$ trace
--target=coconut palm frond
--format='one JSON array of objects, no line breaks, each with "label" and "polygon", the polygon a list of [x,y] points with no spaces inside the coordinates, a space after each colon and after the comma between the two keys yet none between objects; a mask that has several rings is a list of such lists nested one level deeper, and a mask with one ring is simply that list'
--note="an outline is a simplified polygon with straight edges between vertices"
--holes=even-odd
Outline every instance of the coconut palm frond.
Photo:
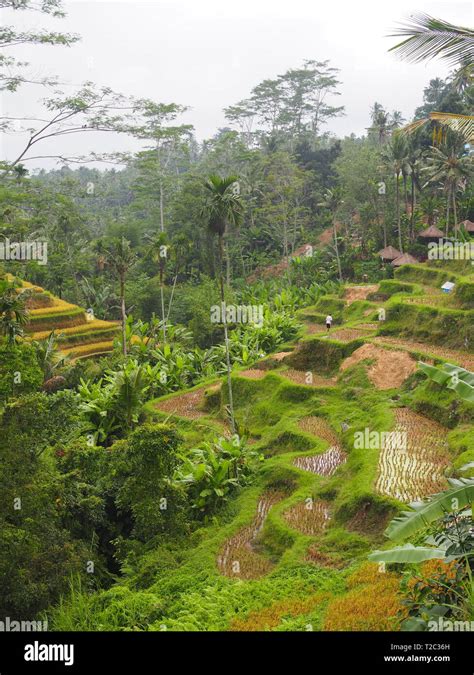
[{"label": "coconut palm frond", "polygon": [[471,143],[474,142],[474,116],[463,115],[440,112],[431,112],[427,118],[417,120],[400,130],[402,134],[411,134],[428,123],[434,122],[448,128],[457,133],[467,142]]},{"label": "coconut palm frond", "polygon": [[452,65],[462,62],[470,63],[474,62],[474,33],[472,29],[454,25],[440,19],[434,18],[424,13],[416,13],[390,37],[405,37],[407,38],[389,50],[394,52],[401,58],[415,63],[420,62],[438,57],[446,60]]}]

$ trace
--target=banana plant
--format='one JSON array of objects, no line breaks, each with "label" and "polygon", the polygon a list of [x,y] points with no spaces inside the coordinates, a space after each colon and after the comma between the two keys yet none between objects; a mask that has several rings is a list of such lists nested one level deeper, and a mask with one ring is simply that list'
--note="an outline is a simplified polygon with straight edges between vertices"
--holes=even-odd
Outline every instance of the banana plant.
[{"label": "banana plant", "polygon": [[447,363],[443,364],[442,368],[432,366],[419,361],[419,367],[429,378],[437,383],[455,391],[462,399],[470,403],[474,403],[474,373],[460,367]]}]

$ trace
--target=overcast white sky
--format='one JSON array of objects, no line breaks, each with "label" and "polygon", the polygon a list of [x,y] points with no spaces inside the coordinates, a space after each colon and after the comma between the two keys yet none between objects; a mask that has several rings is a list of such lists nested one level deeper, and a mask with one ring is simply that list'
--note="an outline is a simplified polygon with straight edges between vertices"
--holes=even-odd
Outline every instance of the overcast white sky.
[{"label": "overcast white sky", "polygon": [[[55,19],[34,13],[4,11],[1,16],[3,24],[26,28],[41,28],[81,34],[83,40],[69,48],[44,46],[10,48],[9,53],[32,63],[36,75],[57,75],[61,81],[77,84],[90,80],[126,94],[188,105],[192,108],[182,121],[194,124],[198,139],[210,137],[225,121],[222,109],[247,96],[253,86],[265,78],[272,78],[291,67],[298,67],[305,59],[328,60],[340,69],[341,93],[335,104],[346,106],[346,116],[332,121],[327,128],[340,137],[350,133],[363,134],[368,124],[368,109],[376,99],[390,110],[399,108],[408,119],[421,101],[423,88],[433,76],[447,76],[447,68],[440,61],[417,65],[401,62],[386,52],[396,39],[386,37],[397,23],[418,9],[460,25],[473,25],[473,3],[464,1],[398,0],[391,2],[384,0],[242,0],[227,2],[220,0],[111,0],[93,1],[71,0],[65,3],[66,19]],[[137,147],[123,137],[107,138],[89,135],[58,141],[43,147],[42,153],[122,150]],[[31,114],[39,111],[37,100],[44,94],[36,88],[26,86],[17,93],[2,95],[2,114]],[[9,136],[3,139],[1,155],[11,159],[21,144],[21,138]],[[42,161],[26,163],[29,168],[51,164]]]}]

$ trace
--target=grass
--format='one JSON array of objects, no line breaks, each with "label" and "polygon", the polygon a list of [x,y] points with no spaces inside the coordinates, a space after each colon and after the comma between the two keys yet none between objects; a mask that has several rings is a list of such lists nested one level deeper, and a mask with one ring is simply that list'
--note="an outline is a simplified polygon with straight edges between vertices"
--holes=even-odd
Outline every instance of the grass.
[{"label": "grass", "polygon": [[[110,589],[90,594],[75,585],[70,598],[50,612],[50,626],[57,630],[141,630],[202,631],[387,630],[399,628],[401,603],[400,576],[366,562],[368,552],[384,544],[383,531],[389,519],[403,507],[400,501],[436,488],[431,476],[455,475],[462,465],[474,459],[473,406],[459,401],[454,394],[416,373],[391,390],[376,389],[367,376],[366,362],[356,363],[341,374],[339,366],[361,346],[373,341],[390,356],[395,347],[417,356],[430,354],[437,360],[469,353],[460,349],[460,336],[473,320],[469,311],[441,306],[442,296],[435,290],[441,277],[446,280],[446,271],[415,266],[397,272],[395,279],[380,283],[375,300],[356,300],[348,305],[339,297],[326,296],[302,314],[317,323],[329,310],[346,330],[358,331],[356,326],[375,323],[371,330],[347,333],[348,341],[308,335],[290,346],[283,360],[271,356],[249,370],[235,371],[232,376],[236,417],[239,427],[256,441],[253,447],[266,457],[253,482],[186,540],[144,548],[142,554],[129,561],[126,574]],[[147,418],[163,419],[172,416],[186,449],[223,432],[228,388],[216,388],[216,379],[146,404]],[[391,431],[398,426],[408,427],[410,466],[374,447],[360,448],[353,442],[357,431]],[[434,306],[413,305],[407,299],[433,297]],[[378,323],[378,308],[386,308],[388,321]]]}]

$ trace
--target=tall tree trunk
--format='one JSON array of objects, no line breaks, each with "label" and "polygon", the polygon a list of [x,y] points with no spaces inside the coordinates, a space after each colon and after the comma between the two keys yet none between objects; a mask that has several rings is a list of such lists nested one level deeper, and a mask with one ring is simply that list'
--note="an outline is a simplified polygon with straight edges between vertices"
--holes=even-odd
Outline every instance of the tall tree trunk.
[{"label": "tall tree trunk", "polygon": [[451,189],[449,186],[448,191],[447,200],[446,221],[446,237],[450,236],[449,235],[449,221],[450,215],[451,195]]},{"label": "tall tree trunk", "polygon": [[160,268],[160,286],[161,304],[162,316],[163,328],[162,326],[163,334],[163,341],[166,345],[166,318],[165,314],[164,291],[164,280],[163,269]]},{"label": "tall tree trunk", "polygon": [[338,246],[337,235],[337,228],[336,223],[337,222],[333,221],[333,228],[335,247],[336,256],[337,262],[339,279],[342,283],[342,280],[343,282],[341,265]]},{"label": "tall tree trunk", "polygon": [[122,341],[122,347],[123,355],[127,356],[126,328],[126,319],[125,292],[125,280],[122,275],[120,278],[120,291],[121,313]]},{"label": "tall tree trunk", "polygon": [[164,197],[162,180],[160,178],[160,220],[161,232],[164,232]]},{"label": "tall tree trunk", "polygon": [[414,178],[413,171],[412,169],[411,180],[411,209],[410,224],[411,236],[411,240],[414,241],[415,237],[414,219],[415,203],[415,183]]},{"label": "tall tree trunk", "polygon": [[230,421],[232,434],[236,433],[233,398],[231,375],[230,352],[229,343],[227,323],[224,284],[223,263],[224,249],[223,236],[219,235],[218,255],[219,259],[219,271],[220,289],[221,303],[222,317],[224,329],[224,334],[226,358],[228,392],[229,398]]},{"label": "tall tree trunk", "polygon": [[456,185],[454,185],[452,189],[453,212],[454,218],[454,231],[456,238],[457,236],[457,229],[456,229],[458,224],[457,219],[457,212],[456,191]]},{"label": "tall tree trunk", "polygon": [[400,193],[399,178],[399,174],[397,171],[396,176],[396,202],[397,224],[398,229],[399,249],[402,254],[403,252],[403,248],[401,230],[401,226],[400,203]]}]

